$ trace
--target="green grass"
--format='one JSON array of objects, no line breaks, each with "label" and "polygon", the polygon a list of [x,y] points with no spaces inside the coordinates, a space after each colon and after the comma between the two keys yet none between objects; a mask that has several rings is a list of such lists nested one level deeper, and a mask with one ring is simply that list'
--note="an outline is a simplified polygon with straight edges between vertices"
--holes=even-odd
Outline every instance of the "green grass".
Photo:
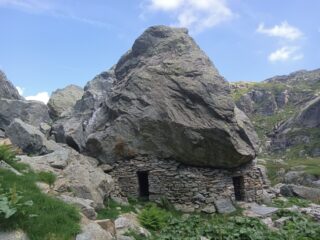
[{"label": "green grass", "polygon": [[274,199],[272,205],[279,208],[288,208],[294,206],[294,205],[300,207],[308,207],[311,203],[311,201],[295,197],[290,197],[292,198],[287,198],[287,201],[286,201],[279,199]]},{"label": "green grass", "polygon": [[131,203],[127,205],[122,205],[111,199],[107,199],[104,204],[105,206],[106,207],[102,209],[97,212],[98,214],[97,219],[110,219],[114,220],[120,215],[124,213],[135,212],[136,212],[136,207]]},{"label": "green grass", "polygon": [[52,186],[56,180],[56,176],[51,172],[46,172],[42,171],[42,172],[37,173],[38,177],[38,180],[45,183],[50,184],[48,185]]},{"label": "green grass", "polygon": [[[11,172],[6,170],[0,170],[0,180],[3,191],[8,192],[13,188],[23,197],[22,201],[32,201],[34,205],[26,207],[19,211],[8,219],[4,219],[3,216],[0,216],[0,229],[3,230],[8,231],[16,229],[23,229],[31,240],[72,240],[80,230],[80,215],[77,209],[57,199],[44,194],[40,190],[35,184],[39,179],[43,178],[43,174],[38,175],[32,171],[27,165],[16,162],[15,163],[14,156],[7,153],[4,147],[0,147],[0,156],[2,160],[4,160],[16,168],[25,172],[23,176],[18,176]],[[48,175],[44,174],[46,180]]]}]

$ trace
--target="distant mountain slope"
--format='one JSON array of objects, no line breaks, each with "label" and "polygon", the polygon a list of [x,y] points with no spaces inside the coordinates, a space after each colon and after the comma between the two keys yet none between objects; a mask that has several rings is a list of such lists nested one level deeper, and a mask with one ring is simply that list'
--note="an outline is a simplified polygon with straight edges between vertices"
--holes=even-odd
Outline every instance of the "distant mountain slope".
[{"label": "distant mountain slope", "polygon": [[232,94],[237,106],[247,114],[251,120],[258,134],[261,141],[259,157],[264,159],[263,163],[268,167],[268,174],[273,183],[282,182],[299,184],[318,187],[318,182],[320,183],[320,101],[319,93],[320,91],[320,68],[312,71],[298,71],[287,75],[270,78],[258,83],[244,82],[231,83]]}]

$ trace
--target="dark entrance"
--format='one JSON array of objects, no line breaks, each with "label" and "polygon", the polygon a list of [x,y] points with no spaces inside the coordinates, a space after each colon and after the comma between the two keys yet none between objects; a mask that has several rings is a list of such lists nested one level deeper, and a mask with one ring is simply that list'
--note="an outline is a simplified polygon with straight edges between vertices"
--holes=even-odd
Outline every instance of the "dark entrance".
[{"label": "dark entrance", "polygon": [[139,187],[139,197],[144,199],[147,200],[149,199],[149,187],[148,172],[146,171],[139,171],[137,172]]},{"label": "dark entrance", "polygon": [[233,183],[234,187],[235,199],[237,201],[245,201],[245,193],[244,180],[243,176],[236,176],[238,177],[233,177]]}]

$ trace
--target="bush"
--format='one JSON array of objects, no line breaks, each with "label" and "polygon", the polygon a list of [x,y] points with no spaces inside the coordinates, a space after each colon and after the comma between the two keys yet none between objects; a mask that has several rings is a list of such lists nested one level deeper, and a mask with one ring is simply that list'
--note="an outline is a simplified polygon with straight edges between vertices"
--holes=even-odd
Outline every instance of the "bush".
[{"label": "bush", "polygon": [[146,208],[142,210],[139,214],[138,218],[141,224],[148,229],[153,230],[159,230],[163,228],[166,224],[170,217],[170,214],[167,212],[157,207],[156,205],[152,204],[153,205],[146,206]]}]

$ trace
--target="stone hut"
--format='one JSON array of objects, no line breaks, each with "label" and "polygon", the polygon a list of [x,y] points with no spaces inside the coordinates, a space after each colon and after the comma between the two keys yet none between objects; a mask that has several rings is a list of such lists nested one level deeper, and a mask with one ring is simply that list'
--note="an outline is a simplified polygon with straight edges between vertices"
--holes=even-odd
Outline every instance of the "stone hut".
[{"label": "stone hut", "polygon": [[265,186],[260,169],[256,166],[254,162],[248,163],[240,167],[232,169],[217,169],[205,167],[200,167],[188,166],[172,160],[152,160],[142,157],[132,159],[119,162],[115,164],[112,173],[113,177],[117,180],[121,190],[124,195],[138,198],[143,198],[155,201],[159,201],[163,198],[167,199],[179,209],[185,210],[186,209],[199,210],[214,205],[215,200],[228,198],[234,201],[245,201],[250,202],[254,201],[259,202]]}]

